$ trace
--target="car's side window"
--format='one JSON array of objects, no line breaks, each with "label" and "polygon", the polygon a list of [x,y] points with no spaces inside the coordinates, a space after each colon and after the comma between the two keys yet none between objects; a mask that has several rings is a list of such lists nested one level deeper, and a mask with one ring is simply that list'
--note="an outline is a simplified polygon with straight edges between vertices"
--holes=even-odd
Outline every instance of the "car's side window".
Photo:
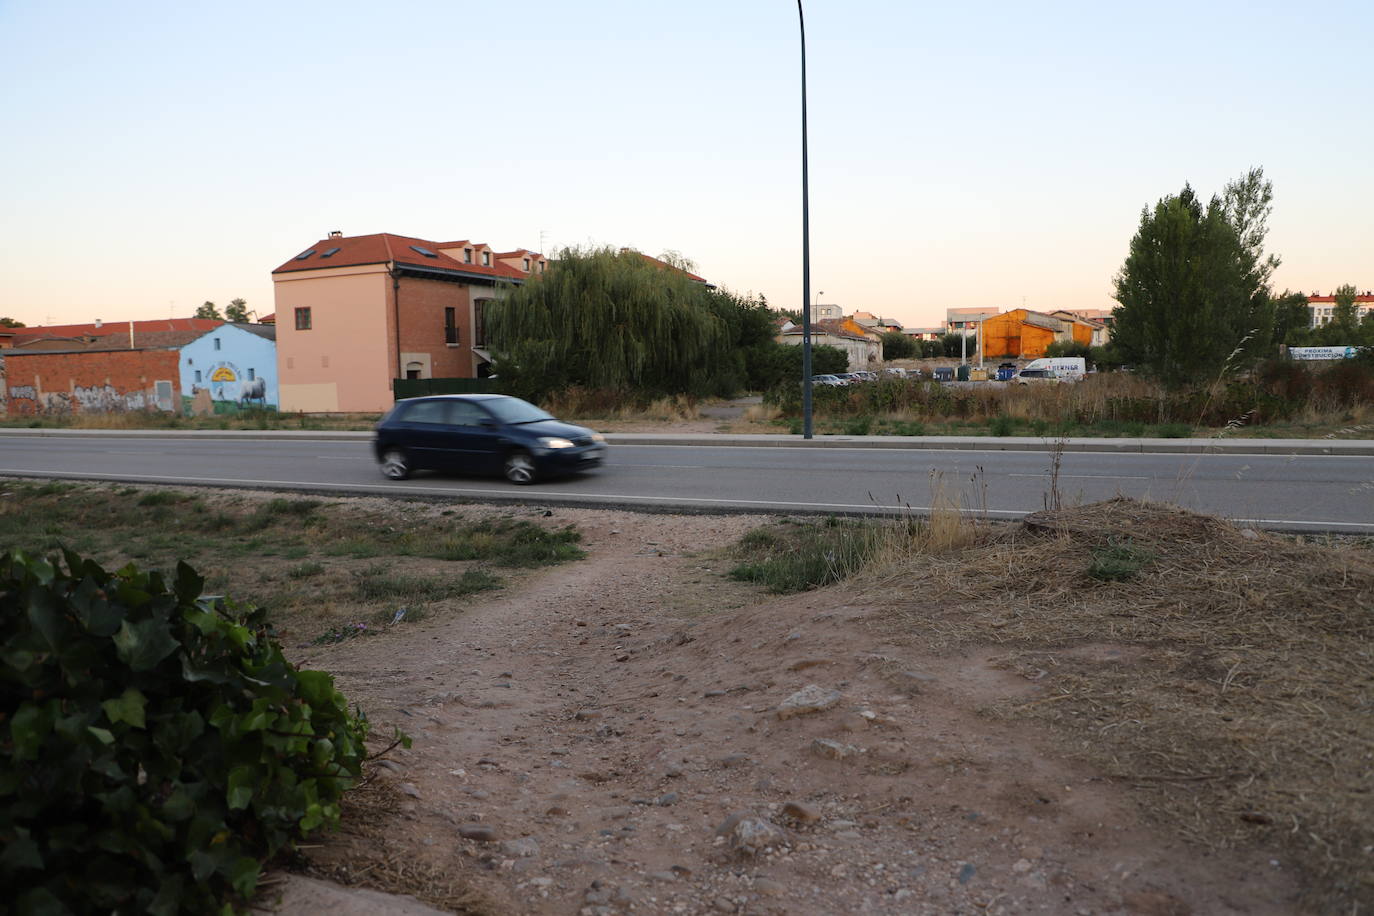
[{"label": "car's side window", "polygon": [[437,424],[445,422],[445,403],[438,401],[425,401],[411,406],[402,419],[407,422],[414,423],[423,423]]},{"label": "car's side window", "polygon": [[451,404],[450,423],[459,426],[479,426],[482,420],[489,416],[483,409],[469,402],[457,401]]}]

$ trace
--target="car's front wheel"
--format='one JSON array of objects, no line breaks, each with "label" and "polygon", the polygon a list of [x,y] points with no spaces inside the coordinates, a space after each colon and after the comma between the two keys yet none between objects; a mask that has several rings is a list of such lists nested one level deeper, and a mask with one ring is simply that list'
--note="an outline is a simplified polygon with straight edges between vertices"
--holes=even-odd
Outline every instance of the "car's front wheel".
[{"label": "car's front wheel", "polygon": [[383,454],[381,462],[381,470],[384,476],[393,480],[403,480],[409,477],[412,469],[408,459],[404,452],[399,449],[389,449]]},{"label": "car's front wheel", "polygon": [[536,471],[533,460],[529,453],[522,450],[511,451],[507,456],[503,466],[504,476],[513,483],[523,485],[532,483],[535,479]]}]

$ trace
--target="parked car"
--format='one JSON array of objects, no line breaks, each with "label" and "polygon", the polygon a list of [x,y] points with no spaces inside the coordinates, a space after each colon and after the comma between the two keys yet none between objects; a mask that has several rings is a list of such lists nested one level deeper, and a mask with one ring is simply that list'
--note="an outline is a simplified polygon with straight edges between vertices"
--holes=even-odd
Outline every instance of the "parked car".
[{"label": "parked car", "polygon": [[1044,368],[1027,368],[1019,371],[1012,377],[1011,381],[1021,384],[1042,383],[1057,383],[1061,380],[1054,369]]},{"label": "parked car", "polygon": [[812,386],[835,387],[845,387],[848,383],[836,375],[830,374],[812,375]]},{"label": "parked car", "polygon": [[597,467],[604,461],[607,451],[604,436],[591,430],[559,421],[545,411],[519,398],[489,394],[427,396],[400,400],[377,425],[373,447],[384,477],[400,481],[420,469],[502,474],[513,483],[528,484],[541,477],[578,472]]}]

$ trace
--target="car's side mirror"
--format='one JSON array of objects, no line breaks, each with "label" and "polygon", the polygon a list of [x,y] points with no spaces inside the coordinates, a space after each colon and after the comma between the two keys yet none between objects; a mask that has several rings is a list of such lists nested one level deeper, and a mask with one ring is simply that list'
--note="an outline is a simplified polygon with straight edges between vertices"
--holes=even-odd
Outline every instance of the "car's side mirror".
[{"label": "car's side mirror", "polygon": [[478,425],[485,428],[493,428],[498,425],[494,419],[490,417],[485,417],[480,419]]}]

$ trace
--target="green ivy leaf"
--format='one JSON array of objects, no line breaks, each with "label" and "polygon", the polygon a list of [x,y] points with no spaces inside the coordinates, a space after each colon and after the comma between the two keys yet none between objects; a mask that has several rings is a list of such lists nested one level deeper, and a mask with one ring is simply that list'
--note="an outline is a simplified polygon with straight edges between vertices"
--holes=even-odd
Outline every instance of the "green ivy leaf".
[{"label": "green ivy leaf", "polygon": [[193,568],[183,561],[179,561],[177,566],[174,590],[179,600],[186,603],[192,602],[201,595],[204,587],[204,578],[197,573]]},{"label": "green ivy leaf", "polygon": [[256,773],[255,768],[248,766],[238,766],[231,769],[228,776],[227,795],[227,802],[230,810],[238,810],[246,808],[251,802],[256,781]]},{"label": "green ivy leaf", "polygon": [[146,697],[135,687],[128,687],[118,699],[106,700],[101,705],[112,724],[124,722],[141,729],[146,727],[145,718]]},{"label": "green ivy leaf", "polygon": [[21,705],[10,721],[10,728],[16,759],[30,759],[35,757],[45,738],[52,729],[52,719],[42,707],[32,702],[26,702]]},{"label": "green ivy leaf", "polygon": [[0,872],[7,873],[23,868],[42,869],[44,865],[39,846],[30,838],[30,831],[21,827],[16,827],[14,837],[5,843],[3,852],[0,852]]},{"label": "green ivy leaf", "polygon": [[151,670],[181,645],[171,634],[169,624],[165,620],[148,619],[132,623],[125,620],[113,638],[119,658],[135,672]]},{"label": "green ivy leaf", "polygon": [[29,621],[45,640],[51,649],[58,650],[62,644],[62,614],[57,598],[52,591],[44,589],[29,589],[27,597],[26,608]]},{"label": "green ivy leaf", "polygon": [[103,728],[92,726],[87,726],[87,732],[97,738],[102,744],[109,745],[114,743],[114,735],[108,730]]},{"label": "green ivy leaf", "polygon": [[237,860],[231,872],[231,883],[235,891],[241,896],[246,898],[251,897],[258,881],[261,866],[257,860],[243,856]]}]

